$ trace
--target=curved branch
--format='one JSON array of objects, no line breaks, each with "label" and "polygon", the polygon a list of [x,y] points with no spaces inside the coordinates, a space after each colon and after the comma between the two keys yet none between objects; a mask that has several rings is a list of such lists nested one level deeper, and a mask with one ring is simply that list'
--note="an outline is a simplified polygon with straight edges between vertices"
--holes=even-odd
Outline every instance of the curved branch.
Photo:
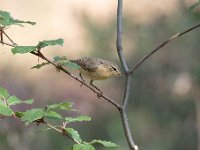
[{"label": "curved branch", "polygon": [[137,62],[134,66],[128,73],[129,74],[133,74],[137,68],[138,68],[152,55],[160,49],[169,43],[173,40],[174,40],[193,30],[199,27],[200,27],[200,24],[198,24],[180,33],[178,33],[172,36],[167,40],[158,46],[154,49],[152,50]]}]

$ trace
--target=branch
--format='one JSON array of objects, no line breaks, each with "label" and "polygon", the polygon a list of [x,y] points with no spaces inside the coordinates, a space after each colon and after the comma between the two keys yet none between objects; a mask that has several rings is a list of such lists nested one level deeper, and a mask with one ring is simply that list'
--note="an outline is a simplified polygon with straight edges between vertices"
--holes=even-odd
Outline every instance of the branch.
[{"label": "branch", "polygon": [[119,56],[122,67],[125,73],[127,73],[129,69],[128,68],[125,58],[123,54],[122,41],[122,16],[123,4],[123,0],[118,0],[117,16],[117,37],[116,44],[118,55]]},{"label": "branch", "polygon": [[133,74],[137,68],[141,66],[148,58],[160,49],[169,43],[173,40],[174,40],[193,30],[194,30],[199,27],[200,27],[200,24],[199,24],[197,25],[196,25],[180,33],[178,33],[172,36],[167,40],[158,46],[147,54],[137,62],[134,66],[129,72],[128,74]]},{"label": "branch", "polygon": [[120,113],[122,122],[123,124],[123,126],[127,140],[128,144],[130,148],[130,150],[138,150],[138,147],[134,142],[133,138],[131,134],[130,128],[128,122],[127,113],[126,115],[125,109],[121,109]]},{"label": "branch", "polygon": [[70,136],[65,132],[64,133],[63,129],[58,129],[58,128],[54,126],[49,123],[45,122],[42,122],[51,128],[52,129],[56,131],[57,132],[58,132],[67,137],[74,142],[78,144],[79,144],[81,143]]},{"label": "branch", "polygon": [[126,111],[126,107],[128,102],[130,90],[131,78],[130,74],[127,73],[129,73],[129,69],[126,62],[125,58],[123,54],[122,39],[122,16],[123,4],[123,0],[118,0],[117,15],[117,36],[116,45],[119,58],[124,72],[125,72],[126,78],[124,94],[122,107],[121,108],[119,112],[120,112],[120,115],[123,127],[125,134],[130,150],[138,150],[138,146],[136,145],[135,144],[133,138],[131,134],[130,128],[128,122]]}]

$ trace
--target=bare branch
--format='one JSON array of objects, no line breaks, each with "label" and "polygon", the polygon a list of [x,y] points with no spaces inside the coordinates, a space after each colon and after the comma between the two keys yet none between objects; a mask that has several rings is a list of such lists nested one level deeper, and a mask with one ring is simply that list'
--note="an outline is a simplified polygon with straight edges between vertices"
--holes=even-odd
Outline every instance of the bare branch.
[{"label": "bare branch", "polygon": [[123,126],[125,133],[128,143],[130,150],[138,150],[138,147],[134,142],[133,138],[131,134],[130,128],[128,122],[127,113],[126,115],[125,109],[121,109],[120,113],[122,122],[123,124]]},{"label": "bare branch", "polygon": [[127,73],[129,69],[128,68],[127,64],[125,60],[125,58],[123,54],[122,41],[122,18],[123,4],[123,0],[118,0],[117,16],[117,37],[116,44],[117,50],[120,60],[120,61],[122,65],[122,67],[125,73]]},{"label": "bare branch", "polygon": [[132,76],[128,76],[126,77],[125,88],[123,102],[123,107],[125,110],[128,102],[130,91],[131,77]]},{"label": "bare branch", "polygon": [[120,60],[121,64],[126,76],[126,80],[124,93],[123,102],[122,106],[120,110],[120,114],[123,127],[128,144],[130,149],[133,150],[138,150],[138,146],[136,145],[135,144],[132,136],[131,133],[127,118],[126,110],[126,106],[129,98],[130,89],[131,79],[131,77],[129,73],[128,75],[129,69],[126,62],[125,58],[123,54],[122,39],[122,16],[123,4],[123,0],[118,0],[117,15],[117,38],[116,43],[118,55]]},{"label": "bare branch", "polygon": [[169,43],[173,40],[174,40],[193,30],[199,27],[200,27],[200,24],[196,25],[180,33],[178,33],[172,36],[167,40],[158,46],[147,54],[137,62],[134,66],[129,72],[128,74],[133,74],[137,68],[141,66],[148,58],[160,49]]}]

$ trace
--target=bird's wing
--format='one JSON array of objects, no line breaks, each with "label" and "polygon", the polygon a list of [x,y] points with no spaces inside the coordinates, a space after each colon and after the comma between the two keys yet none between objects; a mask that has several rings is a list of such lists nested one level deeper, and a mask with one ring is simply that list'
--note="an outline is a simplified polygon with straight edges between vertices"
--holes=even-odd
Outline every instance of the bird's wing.
[{"label": "bird's wing", "polygon": [[89,57],[85,57],[80,59],[75,60],[71,60],[71,62],[78,64],[81,68],[86,70],[89,71],[93,71],[97,69],[99,64],[99,62],[94,59],[88,58]]}]

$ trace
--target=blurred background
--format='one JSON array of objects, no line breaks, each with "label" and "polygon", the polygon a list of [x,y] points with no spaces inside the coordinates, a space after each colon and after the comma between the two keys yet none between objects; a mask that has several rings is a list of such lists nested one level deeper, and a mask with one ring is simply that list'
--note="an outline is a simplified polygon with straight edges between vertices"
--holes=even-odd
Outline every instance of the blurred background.
[{"label": "blurred background", "polygon": [[[141,150],[200,150],[200,142],[198,145],[198,136],[200,132],[200,100],[200,47],[199,42],[200,34],[200,30],[198,29],[171,43],[163,48],[144,63],[136,72],[133,78],[131,93],[128,108],[128,114],[131,130],[136,142]],[[23,27],[13,26],[6,31],[18,45],[36,45],[38,41],[64,38],[65,42],[63,46],[48,47],[42,52],[51,59],[55,56],[65,56],[70,59],[74,59],[86,56],[94,56],[114,61],[119,64],[115,43],[116,39],[116,14],[117,0],[53,0],[35,0],[33,1],[21,0],[14,1],[10,0],[0,0],[0,10],[6,11],[10,12],[13,17],[18,19],[34,21],[38,24],[34,26],[26,25]],[[48,104],[64,101],[70,101],[74,103],[74,107],[80,111],[69,115],[78,115],[82,114],[91,116],[93,121],[77,124],[73,124],[74,128],[78,130],[81,136],[84,140],[89,141],[95,138],[98,139],[110,140],[120,145],[120,150],[128,150],[127,144],[118,113],[113,106],[105,101],[97,99],[96,95],[84,87],[81,88],[79,83],[62,73],[57,72],[55,68],[48,66],[38,70],[29,69],[38,63],[38,58],[30,54],[21,55],[19,54],[13,55],[8,46],[0,45],[0,86],[6,88],[12,94],[22,99],[33,98],[35,101],[32,107],[43,107]],[[161,43],[174,34],[182,31],[198,23],[200,18],[200,8],[196,7],[193,11],[189,11],[189,7],[198,1],[196,0],[156,0],[152,1],[138,0],[124,0],[123,37],[123,45],[126,58],[130,67],[134,65],[140,58]],[[67,139],[54,132],[42,133],[29,136],[38,129],[35,124],[26,127],[19,121],[11,119],[4,119],[0,121],[0,150],[46,150],[65,150],[69,148],[72,143]],[[115,78],[96,83],[107,95],[120,103],[122,101],[124,86],[124,78]],[[25,110],[28,107],[24,105],[17,109]],[[74,73],[78,75],[77,70],[69,70]],[[96,149],[103,150],[100,146]]]}]

